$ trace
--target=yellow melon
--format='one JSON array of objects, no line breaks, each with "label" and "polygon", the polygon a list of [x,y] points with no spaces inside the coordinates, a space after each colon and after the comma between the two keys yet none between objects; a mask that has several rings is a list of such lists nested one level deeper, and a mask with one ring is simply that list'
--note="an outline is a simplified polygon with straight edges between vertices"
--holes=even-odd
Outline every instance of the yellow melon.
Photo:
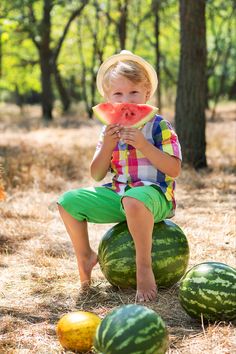
[{"label": "yellow melon", "polygon": [[56,328],[56,332],[60,343],[64,348],[69,350],[76,351],[85,352],[90,350],[93,345],[96,330],[98,325],[100,324],[101,320],[96,314],[88,312],[82,311],[76,311],[67,314],[62,317],[58,322]]},{"label": "yellow melon", "polygon": [[1,201],[5,200],[6,196],[4,191],[3,188],[2,189],[0,185],[0,201]]}]

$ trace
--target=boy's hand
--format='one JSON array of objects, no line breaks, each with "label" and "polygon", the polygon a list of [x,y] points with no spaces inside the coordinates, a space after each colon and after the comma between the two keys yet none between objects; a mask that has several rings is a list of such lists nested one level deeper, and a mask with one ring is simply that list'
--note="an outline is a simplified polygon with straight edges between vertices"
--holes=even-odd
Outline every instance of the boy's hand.
[{"label": "boy's hand", "polygon": [[127,144],[131,145],[137,149],[139,150],[143,148],[147,142],[142,132],[137,128],[128,127],[124,127],[120,133],[120,138]]},{"label": "boy's hand", "polygon": [[113,150],[120,139],[120,133],[122,129],[121,125],[119,124],[111,124],[107,126],[104,133],[104,145],[111,148]]}]

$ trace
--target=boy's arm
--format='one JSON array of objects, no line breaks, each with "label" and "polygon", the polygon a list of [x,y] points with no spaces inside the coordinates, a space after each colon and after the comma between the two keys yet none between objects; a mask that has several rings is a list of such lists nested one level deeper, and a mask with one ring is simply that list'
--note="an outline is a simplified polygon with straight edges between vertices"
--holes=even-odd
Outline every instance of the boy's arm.
[{"label": "boy's arm", "polygon": [[162,151],[148,141],[140,130],[136,128],[125,128],[121,133],[121,137],[124,141],[124,142],[133,146],[137,149],[151,162],[154,167],[163,173],[175,179],[180,173],[181,169],[181,160],[177,157],[171,155],[171,154]]},{"label": "boy's arm", "polygon": [[173,178],[177,178],[180,173],[181,169],[181,163],[180,159],[174,156],[172,156],[160,150],[150,143],[149,143],[144,137],[145,141],[139,149],[146,158],[151,162],[154,167],[163,173]]},{"label": "boy's arm", "polygon": [[114,150],[110,150],[107,146],[103,144],[100,150],[96,153],[95,154],[93,159],[90,165],[90,171],[91,175],[94,180],[99,181],[103,179],[106,175],[109,169],[110,165],[112,152]]},{"label": "boy's arm", "polygon": [[108,171],[110,166],[112,153],[120,137],[120,125],[116,124],[112,124],[107,126],[104,132],[103,142],[100,149],[96,152],[90,165],[90,171],[91,175],[94,180],[99,181],[103,179],[106,175]]}]

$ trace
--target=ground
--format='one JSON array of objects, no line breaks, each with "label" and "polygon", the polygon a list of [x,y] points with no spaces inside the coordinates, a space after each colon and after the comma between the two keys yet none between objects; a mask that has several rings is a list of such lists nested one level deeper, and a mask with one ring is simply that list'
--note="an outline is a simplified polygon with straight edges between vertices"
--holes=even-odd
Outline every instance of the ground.
[{"label": "ground", "polygon": [[[25,107],[22,112],[15,106],[2,104],[0,108],[0,157],[5,173],[3,177],[8,199],[0,203],[0,299],[1,315],[0,328],[0,353],[64,353],[55,334],[55,325],[63,314],[77,309],[94,312],[102,318],[111,310],[119,305],[134,302],[134,290],[120,291],[110,287],[97,265],[93,274],[94,283],[90,292],[84,296],[78,294],[79,285],[77,267],[72,248],[56,209],[56,201],[59,195],[68,189],[94,184],[89,175],[89,165],[101,127],[98,123],[79,118],[75,114],[64,118],[57,115],[54,123],[46,126],[40,122],[38,107]],[[223,262],[235,267],[235,239],[236,147],[235,143],[236,129],[236,105],[231,103],[220,105],[214,122],[207,118],[207,151],[208,169],[197,172],[184,166],[182,173],[177,182],[177,194],[178,208],[173,221],[179,225],[187,235],[191,250],[189,268],[204,261],[213,261]],[[233,323],[214,323],[209,325],[197,322],[189,317],[181,308],[178,301],[178,284],[169,289],[159,291],[158,300],[147,305],[159,313],[166,323],[170,336],[170,346],[168,354],[196,354],[200,353],[231,354],[236,351],[236,335]],[[101,236],[113,225],[101,225],[89,224],[91,243],[96,250]],[[165,111],[165,115],[172,121],[172,111]]]}]

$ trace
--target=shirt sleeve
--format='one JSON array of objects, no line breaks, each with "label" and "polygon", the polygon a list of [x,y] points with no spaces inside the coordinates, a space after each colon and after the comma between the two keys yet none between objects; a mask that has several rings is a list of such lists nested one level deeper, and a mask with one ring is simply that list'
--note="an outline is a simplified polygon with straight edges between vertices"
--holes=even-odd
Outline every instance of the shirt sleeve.
[{"label": "shirt sleeve", "polygon": [[154,124],[153,134],[153,138],[155,143],[155,146],[162,151],[169,154],[169,155],[174,156],[182,160],[182,156],[180,143],[179,142],[178,137],[171,124],[166,120],[162,119],[158,124]]},{"label": "shirt sleeve", "polygon": [[105,130],[106,128],[106,126],[103,126],[103,127],[100,134],[96,148],[95,154],[96,152],[97,154],[100,150],[103,143]]}]

